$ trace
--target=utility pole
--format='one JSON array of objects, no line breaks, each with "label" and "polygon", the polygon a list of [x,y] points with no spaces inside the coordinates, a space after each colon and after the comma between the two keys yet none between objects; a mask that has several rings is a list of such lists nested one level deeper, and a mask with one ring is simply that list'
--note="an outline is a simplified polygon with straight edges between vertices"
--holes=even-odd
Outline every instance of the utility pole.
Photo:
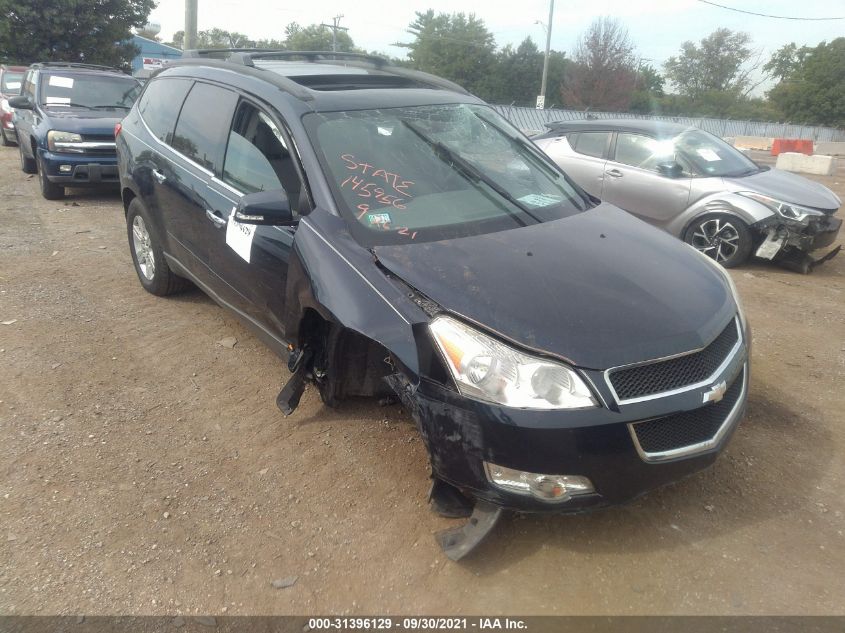
[{"label": "utility pole", "polygon": [[329,25],[329,24],[322,23],[321,26],[328,28],[332,30],[332,51],[335,52],[337,51],[337,31],[348,31],[348,28],[339,26],[340,21],[345,15],[338,15],[332,18],[333,24]]},{"label": "utility pole", "polygon": [[185,0],[185,23],[183,45],[183,50],[195,49],[197,45],[197,26],[198,4],[198,0]]},{"label": "utility pole", "polygon": [[550,0],[549,18],[546,30],[546,43],[543,68],[540,94],[537,99],[536,109],[545,109],[545,101],[550,50],[550,45],[551,39],[554,8],[554,0]]}]

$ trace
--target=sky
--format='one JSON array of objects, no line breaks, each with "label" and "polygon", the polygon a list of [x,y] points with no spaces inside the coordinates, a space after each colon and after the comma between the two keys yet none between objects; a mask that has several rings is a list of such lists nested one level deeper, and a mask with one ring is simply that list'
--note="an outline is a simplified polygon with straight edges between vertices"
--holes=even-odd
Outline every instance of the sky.
[{"label": "sky", "polygon": [[[484,20],[499,46],[518,43],[529,35],[543,49],[545,36],[542,24],[548,21],[549,0],[525,0],[506,2],[491,0],[418,0],[412,2],[393,2],[382,0],[357,0],[353,3],[335,0],[306,3],[283,3],[276,0],[199,0],[198,29],[221,28],[242,33],[254,39],[270,38],[284,39],[284,26],[293,21],[305,26],[314,23],[331,23],[332,16],[343,15],[340,25],[345,26],[356,45],[365,49],[402,57],[406,51],[391,44],[412,40],[405,30],[415,17],[415,11],[456,12],[474,13]],[[782,45],[791,42],[801,45],[813,45],[845,35],[845,20],[827,21],[795,21],[750,16],[719,8],[693,0],[557,0],[552,25],[552,48],[570,54],[578,37],[596,17],[607,15],[620,18],[628,29],[642,59],[658,68],[688,40],[697,41],[720,27],[749,32],[765,59]],[[845,16],[845,0],[716,0],[721,4],[756,12],[807,18]],[[160,0],[149,19],[161,25],[161,36],[164,42],[184,26],[184,0]]]}]

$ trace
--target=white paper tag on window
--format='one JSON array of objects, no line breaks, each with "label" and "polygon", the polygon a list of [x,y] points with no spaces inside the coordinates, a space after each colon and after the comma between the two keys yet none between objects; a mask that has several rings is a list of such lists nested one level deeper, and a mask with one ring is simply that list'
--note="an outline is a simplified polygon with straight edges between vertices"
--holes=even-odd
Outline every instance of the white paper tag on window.
[{"label": "white paper tag on window", "polygon": [[708,148],[696,149],[697,154],[707,161],[710,162],[720,161],[721,159],[719,155],[713,150]]},{"label": "white paper tag on window", "polygon": [[52,86],[72,89],[74,84],[74,80],[73,78],[54,75],[49,76],[49,85]]},{"label": "white paper tag on window", "polygon": [[560,197],[544,194],[528,194],[517,199],[521,202],[534,207],[544,207],[559,203],[561,199]]},{"label": "white paper tag on window", "polygon": [[256,226],[237,222],[234,218],[235,209],[234,206],[229,218],[226,231],[226,243],[243,259],[249,264],[251,255],[251,247],[255,232]]},{"label": "white paper tag on window", "polygon": [[21,82],[7,82],[6,87],[10,90],[19,90],[21,86]]},{"label": "white paper tag on window", "polygon": [[57,105],[68,105],[71,103],[71,99],[68,97],[64,97],[46,96],[46,104]]}]

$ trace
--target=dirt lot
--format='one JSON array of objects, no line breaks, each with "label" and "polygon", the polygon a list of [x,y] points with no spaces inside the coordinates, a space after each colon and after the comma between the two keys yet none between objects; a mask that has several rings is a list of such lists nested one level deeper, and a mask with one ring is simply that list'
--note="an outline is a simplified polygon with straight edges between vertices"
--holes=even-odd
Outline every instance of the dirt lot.
[{"label": "dirt lot", "polygon": [[[757,263],[733,272],[754,328],[753,369],[749,415],[713,469],[625,506],[579,517],[508,516],[473,559],[457,565],[441,555],[431,533],[452,524],[427,510],[428,469],[425,451],[408,416],[398,407],[361,401],[330,411],[310,389],[293,418],[283,419],[273,401],[287,373],[281,362],[233,319],[198,291],[167,301],[144,293],[132,269],[118,195],[79,191],[59,203],[42,200],[35,180],[20,173],[16,148],[1,148],[0,153],[0,322],[0,360],[0,614],[109,614],[434,613],[499,614],[845,614],[845,255],[804,276]],[[845,198],[845,163],[838,178],[818,178]],[[275,590],[270,581],[298,576],[295,586]],[[239,341],[232,350],[216,343],[231,335]]]}]

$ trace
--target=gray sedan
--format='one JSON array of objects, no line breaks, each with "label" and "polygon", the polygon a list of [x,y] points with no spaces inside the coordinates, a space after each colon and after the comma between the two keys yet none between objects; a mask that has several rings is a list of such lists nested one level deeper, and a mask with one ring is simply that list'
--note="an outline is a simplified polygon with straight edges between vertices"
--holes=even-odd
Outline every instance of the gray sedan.
[{"label": "gray sedan", "polygon": [[794,174],[759,165],[724,141],[697,128],[646,120],[589,120],[549,124],[549,131],[533,139],[574,181],[593,196],[611,203],[680,238],[728,268],[741,264],[752,254],[762,258],[779,261],[796,270],[807,272],[816,264],[835,255],[839,248],[817,260],[810,256],[811,251],[830,246],[836,239],[842,220],[834,216],[842,201],[826,187]]}]

